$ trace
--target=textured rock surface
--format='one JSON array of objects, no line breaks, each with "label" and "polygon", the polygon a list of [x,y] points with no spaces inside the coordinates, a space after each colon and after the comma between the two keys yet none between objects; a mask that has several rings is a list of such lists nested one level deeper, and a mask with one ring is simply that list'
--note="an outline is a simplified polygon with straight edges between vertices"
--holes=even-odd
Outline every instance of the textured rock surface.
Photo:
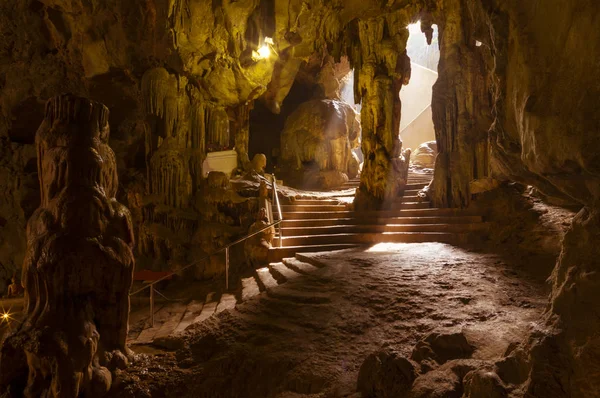
[{"label": "textured rock surface", "polygon": [[388,398],[404,396],[410,389],[417,376],[417,372],[415,364],[397,353],[391,352],[378,352],[369,356],[361,366],[358,377],[358,383],[357,390],[362,393],[364,397],[375,397]]},{"label": "textured rock surface", "polygon": [[[283,174],[284,178],[288,176],[300,178],[299,185],[308,188],[331,188],[338,187],[344,183],[344,178],[332,179],[326,177],[327,173],[321,172],[337,172],[353,178],[357,176],[358,162],[351,149],[357,148],[360,135],[360,125],[355,111],[352,106],[341,101],[333,100],[313,100],[300,105],[288,118],[281,136],[281,154]],[[314,182],[323,180],[322,184]],[[324,175],[321,180],[318,175]]]},{"label": "textured rock surface", "polygon": [[437,154],[437,145],[436,141],[432,141],[421,144],[411,155],[411,161],[414,165],[425,168],[433,168],[434,166]]},{"label": "textured rock surface", "polygon": [[131,220],[128,210],[114,199],[118,185],[115,155],[108,145],[108,110],[104,105],[73,96],[60,96],[48,101],[46,116],[36,135],[41,204],[29,220],[27,231],[28,245],[24,261],[23,278],[26,305],[25,318],[16,331],[5,340],[0,350],[0,391],[10,391],[10,397],[22,394],[27,397],[102,396],[110,389],[112,382],[111,371],[127,366],[126,336],[128,328],[129,298],[134,262],[132,249],[134,242]]}]

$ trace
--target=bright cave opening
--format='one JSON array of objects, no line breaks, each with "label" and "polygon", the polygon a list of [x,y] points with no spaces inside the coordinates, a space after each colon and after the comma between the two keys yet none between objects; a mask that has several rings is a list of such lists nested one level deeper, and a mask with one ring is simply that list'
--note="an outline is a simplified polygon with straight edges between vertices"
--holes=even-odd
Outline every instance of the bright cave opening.
[{"label": "bright cave opening", "polygon": [[426,36],[421,32],[421,22],[408,25],[409,37],[406,48],[407,53],[411,61],[411,76],[409,84],[403,87],[400,92],[400,96],[402,103],[402,111],[399,134],[403,143],[403,148],[410,148],[415,152],[423,143],[436,141],[432,115],[432,89],[438,77],[438,66],[440,55],[438,39],[438,25],[432,25],[433,31],[432,40],[430,46],[427,42]]}]

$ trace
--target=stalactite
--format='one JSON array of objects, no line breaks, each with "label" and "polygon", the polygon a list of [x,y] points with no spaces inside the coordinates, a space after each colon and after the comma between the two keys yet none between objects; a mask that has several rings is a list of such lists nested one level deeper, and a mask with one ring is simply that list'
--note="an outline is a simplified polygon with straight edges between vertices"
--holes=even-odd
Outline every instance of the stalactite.
[{"label": "stalactite", "polygon": [[176,48],[179,46],[178,34],[182,34],[189,35],[191,32],[191,17],[190,0],[170,0],[169,17],[169,21],[173,34],[174,43]]},{"label": "stalactite", "polygon": [[249,137],[249,124],[250,112],[253,106],[252,102],[240,105],[233,110],[234,117],[234,121],[232,124],[233,133],[235,142],[235,149],[238,155],[238,163],[241,168],[248,171],[250,167],[250,162],[248,153]]},{"label": "stalactite", "polygon": [[229,118],[224,108],[216,107],[207,108],[207,131],[209,143],[213,145],[216,145],[220,148],[225,148],[229,146],[230,141]]},{"label": "stalactite", "polygon": [[200,103],[193,103],[190,107],[190,144],[189,148],[196,149],[203,154],[205,152],[206,132],[206,127],[205,122],[207,109],[204,104]]},{"label": "stalactite", "polygon": [[157,116],[163,119],[165,124],[166,135],[171,136],[176,133],[179,116],[179,108],[178,95],[179,81],[175,75],[171,75],[163,68],[157,68],[149,70],[145,73],[142,79],[142,95],[145,103],[146,113]]}]

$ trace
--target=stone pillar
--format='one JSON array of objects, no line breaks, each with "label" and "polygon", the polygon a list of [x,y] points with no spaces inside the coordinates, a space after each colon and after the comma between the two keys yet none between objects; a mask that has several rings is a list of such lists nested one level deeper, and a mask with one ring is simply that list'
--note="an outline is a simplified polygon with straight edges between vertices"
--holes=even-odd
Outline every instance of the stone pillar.
[{"label": "stone pillar", "polygon": [[372,20],[359,23],[359,36],[361,40],[361,59],[367,59],[360,68],[358,92],[362,99],[361,119],[362,131],[362,149],[364,156],[364,161],[360,184],[354,202],[356,210],[371,210],[391,208],[394,198],[405,188],[407,177],[409,160],[402,156],[402,143],[399,136],[399,129],[401,114],[401,107],[399,92],[402,85],[407,84],[410,78],[410,60],[404,51],[390,51],[389,47],[375,45],[371,47],[370,43],[391,41],[390,37],[385,37],[385,32],[393,31],[390,27],[384,28],[390,21],[382,20]]},{"label": "stone pillar", "polygon": [[439,76],[433,87],[432,110],[438,153],[434,170],[434,177],[429,192],[432,204],[436,207],[465,207],[469,205],[471,197],[469,183],[473,180],[489,177],[488,131],[492,123],[491,106],[488,84],[486,80],[487,72],[483,56],[484,52],[476,45],[468,9],[461,0],[446,0],[447,6],[435,17],[438,22],[440,51]]},{"label": "stone pillar", "polygon": [[134,265],[132,250],[134,240],[129,211],[115,199],[118,183],[115,155],[109,146],[108,109],[102,104],[70,95],[61,95],[48,101],[45,118],[36,135],[41,204],[31,217],[27,226],[27,249],[24,262],[22,279],[25,290],[25,318],[14,333],[5,339],[0,352],[0,391],[10,391],[10,396],[41,397],[101,397],[111,388],[113,370],[124,367],[128,364],[126,341],[129,311],[129,293]]}]

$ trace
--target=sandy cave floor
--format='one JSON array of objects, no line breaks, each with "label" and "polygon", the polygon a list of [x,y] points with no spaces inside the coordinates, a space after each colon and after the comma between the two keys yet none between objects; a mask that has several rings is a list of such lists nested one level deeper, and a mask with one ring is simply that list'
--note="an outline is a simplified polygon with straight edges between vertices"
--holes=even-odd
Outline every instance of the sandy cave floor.
[{"label": "sandy cave floor", "polygon": [[[535,325],[547,303],[546,287],[543,282],[526,276],[518,262],[492,254],[482,254],[440,243],[417,243],[412,244],[380,244],[368,249],[355,249],[310,255],[326,265],[311,275],[301,276],[278,287],[282,290],[276,299],[264,294],[188,329],[179,350],[155,355],[140,355],[119,381],[118,396],[239,397],[341,397],[354,395],[359,367],[368,354],[386,345],[408,356],[417,342],[432,331],[461,331],[476,348],[473,358],[492,359],[501,357],[510,343],[520,341]],[[307,302],[309,296],[319,297],[316,304]]]}]

